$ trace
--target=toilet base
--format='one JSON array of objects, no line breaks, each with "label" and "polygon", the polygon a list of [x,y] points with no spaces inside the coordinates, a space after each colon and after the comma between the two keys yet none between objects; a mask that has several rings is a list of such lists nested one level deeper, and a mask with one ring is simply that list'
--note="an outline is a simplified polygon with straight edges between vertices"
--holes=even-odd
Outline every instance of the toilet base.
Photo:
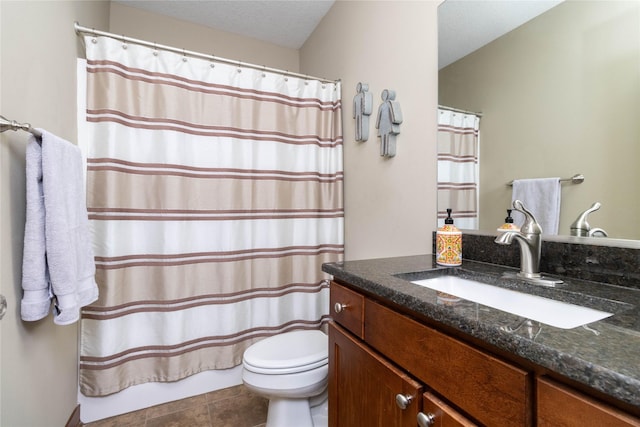
[{"label": "toilet base", "polygon": [[272,397],[269,400],[268,413],[266,427],[314,427],[313,423],[308,399],[291,399]]},{"label": "toilet base", "polygon": [[322,403],[316,406],[311,407],[311,414],[313,422],[313,427],[328,427],[329,423],[328,422],[328,401],[326,398]]},{"label": "toilet base", "polygon": [[266,427],[328,427],[328,392],[326,388],[321,394],[310,399],[296,399],[272,397],[269,400],[268,416],[267,418]]}]

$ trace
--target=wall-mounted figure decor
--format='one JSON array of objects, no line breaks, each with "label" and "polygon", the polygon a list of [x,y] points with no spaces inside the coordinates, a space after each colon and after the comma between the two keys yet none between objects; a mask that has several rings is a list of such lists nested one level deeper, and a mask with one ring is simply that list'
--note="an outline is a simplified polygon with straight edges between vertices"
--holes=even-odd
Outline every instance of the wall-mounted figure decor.
[{"label": "wall-mounted figure decor", "polygon": [[353,102],[353,117],[356,121],[355,126],[355,137],[356,141],[363,142],[367,141],[369,136],[369,117],[372,113],[373,105],[372,94],[368,92],[369,87],[368,84],[359,82],[356,87],[357,94],[355,96]]},{"label": "wall-mounted figure decor", "polygon": [[376,127],[378,130],[378,134],[381,138],[380,155],[386,157],[394,157],[396,154],[396,135],[400,133],[400,125],[402,122],[402,114],[399,103],[395,99],[396,96],[395,91],[386,89],[382,91],[381,97],[383,102],[379,108],[376,123]]}]

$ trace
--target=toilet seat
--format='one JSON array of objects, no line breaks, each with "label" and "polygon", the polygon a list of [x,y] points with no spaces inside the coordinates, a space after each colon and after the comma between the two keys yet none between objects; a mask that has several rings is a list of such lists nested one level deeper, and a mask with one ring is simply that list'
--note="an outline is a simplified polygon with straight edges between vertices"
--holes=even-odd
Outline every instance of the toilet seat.
[{"label": "toilet seat", "polygon": [[243,364],[246,369],[255,373],[276,375],[300,373],[321,367],[328,363],[328,337],[322,332],[318,330],[305,330],[289,332],[272,336],[254,344],[245,351],[243,358]]}]

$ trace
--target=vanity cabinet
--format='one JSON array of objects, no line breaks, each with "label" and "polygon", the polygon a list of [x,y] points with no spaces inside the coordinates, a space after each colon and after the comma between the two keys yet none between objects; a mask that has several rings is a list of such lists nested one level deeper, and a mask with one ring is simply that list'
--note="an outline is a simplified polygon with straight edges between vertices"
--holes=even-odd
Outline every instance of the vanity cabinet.
[{"label": "vanity cabinet", "polygon": [[463,410],[484,425],[499,426],[530,426],[530,374],[527,372],[411,319],[382,305],[367,299],[365,303],[365,342],[405,369],[411,374],[422,381],[439,394]]},{"label": "vanity cabinet", "polygon": [[330,304],[333,320],[347,329],[361,339],[364,339],[364,296],[332,281],[330,291]]},{"label": "vanity cabinet", "polygon": [[[362,426],[416,427],[416,415],[420,409],[420,396],[422,392],[422,386],[402,371],[364,345],[338,326],[331,324],[329,328],[330,356],[330,370],[329,393],[331,397],[329,417],[329,425],[349,427]],[[396,402],[396,395],[406,396],[407,401],[404,409],[400,408]]]},{"label": "vanity cabinet", "polygon": [[[470,421],[432,393],[427,386],[403,369],[394,364],[392,359],[386,357],[363,340],[367,330],[365,314],[370,307],[370,300],[332,281],[331,288],[331,302],[334,321],[329,326],[329,426],[338,427],[379,426],[384,427],[405,426],[416,427],[420,416],[421,426],[468,427],[476,425]],[[360,319],[360,324],[352,321],[356,318]]]},{"label": "vanity cabinet", "polygon": [[[476,425],[458,413],[445,402],[430,392],[426,392],[423,396],[423,407],[422,412],[417,416],[427,421],[420,426],[428,425],[432,427],[472,427]],[[431,425],[427,423],[431,421]]]},{"label": "vanity cabinet", "polygon": [[418,426],[467,427],[476,425],[497,426],[631,426],[640,427],[640,419],[546,377],[542,368],[522,368],[487,351],[418,321],[382,303],[334,281],[331,285],[332,321],[329,328],[329,427],[386,426]]},{"label": "vanity cabinet", "polygon": [[619,410],[599,402],[581,393],[547,378],[542,377],[537,379],[537,414],[538,426],[545,427],[584,426],[593,426],[640,427],[640,420],[630,416]]}]

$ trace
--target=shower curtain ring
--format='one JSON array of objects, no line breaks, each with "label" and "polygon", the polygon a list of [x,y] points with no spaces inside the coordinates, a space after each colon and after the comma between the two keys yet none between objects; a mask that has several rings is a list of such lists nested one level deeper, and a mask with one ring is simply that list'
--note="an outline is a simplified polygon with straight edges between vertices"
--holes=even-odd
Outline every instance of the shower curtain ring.
[{"label": "shower curtain ring", "polygon": [[185,49],[183,47],[182,51],[183,49],[183,59],[182,57],[183,62],[187,62],[187,58]]},{"label": "shower curtain ring", "polygon": [[242,64],[241,61],[238,61],[238,65],[237,65],[238,67],[237,72],[240,73],[242,72],[241,65]]},{"label": "shower curtain ring", "polygon": [[127,49],[128,48],[125,35],[123,33],[122,36],[122,44],[123,42],[122,47],[123,49]]},{"label": "shower curtain ring", "polygon": [[158,56],[159,52],[158,51],[156,42],[154,40],[153,46],[154,46],[153,50],[153,54],[154,56]]},{"label": "shower curtain ring", "polygon": [[96,44],[97,42],[97,36],[95,30],[95,28],[92,28],[92,32],[93,36],[91,42],[92,40],[92,43]]},{"label": "shower curtain ring", "polygon": [[211,54],[211,61],[210,66],[211,68],[215,68],[215,62],[214,64],[215,59],[215,55],[213,54]]},{"label": "shower curtain ring", "polygon": [[265,78],[266,76],[266,67],[267,66],[263,65],[262,77]]}]

